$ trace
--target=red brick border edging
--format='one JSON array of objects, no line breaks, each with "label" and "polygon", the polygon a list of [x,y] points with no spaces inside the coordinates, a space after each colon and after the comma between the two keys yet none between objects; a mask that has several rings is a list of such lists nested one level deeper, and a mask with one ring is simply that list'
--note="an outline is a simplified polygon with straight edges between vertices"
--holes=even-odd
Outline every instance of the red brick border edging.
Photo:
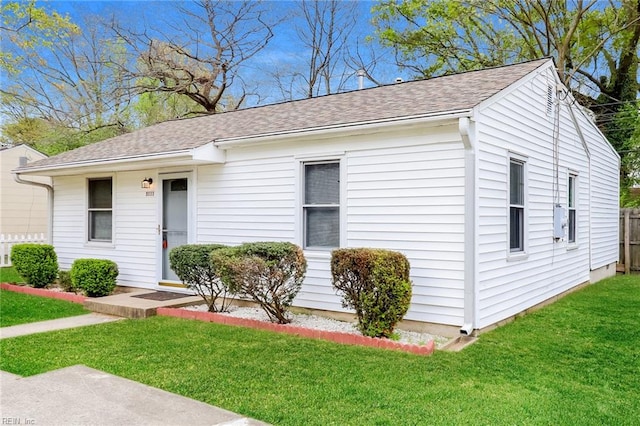
[{"label": "red brick border edging", "polygon": [[35,288],[27,286],[16,285],[7,283],[0,283],[0,287],[4,290],[33,295],[68,301],[74,303],[83,304],[87,297],[82,295],[73,294],[61,292],[58,292],[40,288]]},{"label": "red brick border edging", "polygon": [[366,346],[386,349],[399,350],[420,355],[431,355],[435,349],[435,344],[433,340],[424,345],[407,344],[385,339],[374,338],[353,334],[338,332],[325,331],[287,325],[271,323],[256,320],[234,317],[227,315],[215,313],[175,308],[165,308],[161,307],[157,309],[157,315],[212,322],[227,325],[240,326],[296,335],[308,338],[327,340],[338,343],[352,345]]}]

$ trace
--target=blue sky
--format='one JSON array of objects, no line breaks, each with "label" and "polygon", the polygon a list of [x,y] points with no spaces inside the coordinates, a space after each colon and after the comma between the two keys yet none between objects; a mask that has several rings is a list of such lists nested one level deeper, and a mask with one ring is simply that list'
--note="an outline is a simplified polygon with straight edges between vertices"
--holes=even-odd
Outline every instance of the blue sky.
[{"label": "blue sky", "polygon": [[[128,26],[146,27],[153,30],[164,21],[174,15],[174,2],[166,1],[86,1],[51,1],[46,3],[47,7],[60,13],[69,15],[74,22],[80,23],[83,15],[94,14],[104,16],[115,15],[119,21]],[[275,35],[265,50],[259,53],[245,71],[248,78],[258,80],[265,78],[265,74],[277,70],[290,70],[294,72],[304,61],[305,53],[295,32],[296,20],[291,18],[274,28]],[[373,28],[370,23],[371,15],[371,8],[375,1],[355,1],[358,9],[358,22],[353,35],[353,40],[358,39],[360,43],[364,43],[365,37],[373,35]],[[269,17],[276,19],[290,13],[299,6],[297,1],[270,0],[265,2],[265,7],[269,9]],[[391,83],[397,77],[408,78],[400,74],[390,62],[378,66],[375,70],[375,77],[382,81]],[[348,82],[347,90],[356,89],[358,82],[355,74]],[[268,103],[279,100],[277,94],[272,94],[259,103]],[[365,85],[372,86],[372,82]]]}]

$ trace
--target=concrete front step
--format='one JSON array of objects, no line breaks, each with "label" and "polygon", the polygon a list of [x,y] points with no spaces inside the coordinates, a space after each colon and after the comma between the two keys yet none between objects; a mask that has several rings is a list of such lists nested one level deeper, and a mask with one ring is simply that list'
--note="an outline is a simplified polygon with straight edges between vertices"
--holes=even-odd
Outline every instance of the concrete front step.
[{"label": "concrete front step", "polygon": [[175,299],[162,301],[146,299],[132,296],[155,292],[153,290],[143,289],[137,289],[132,291],[112,295],[99,298],[87,298],[84,303],[85,308],[94,312],[129,318],[144,318],[156,315],[157,308],[162,307],[180,307],[203,303],[202,297],[189,295]]}]

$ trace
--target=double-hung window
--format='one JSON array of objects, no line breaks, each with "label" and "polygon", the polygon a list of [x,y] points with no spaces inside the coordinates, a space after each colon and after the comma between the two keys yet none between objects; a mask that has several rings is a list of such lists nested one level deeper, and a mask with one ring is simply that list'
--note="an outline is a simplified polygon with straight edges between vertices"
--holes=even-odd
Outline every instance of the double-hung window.
[{"label": "double-hung window", "polygon": [[317,248],[324,249],[340,247],[340,161],[324,161],[322,162],[311,162],[303,163],[303,180],[304,184],[303,205],[303,230],[304,248]]},{"label": "double-hung window", "polygon": [[524,252],[525,248],[524,244],[525,230],[525,165],[524,161],[512,158],[509,164],[509,218],[509,247],[511,253]]},{"label": "double-hung window", "polygon": [[112,242],[112,220],[113,216],[112,205],[112,179],[110,178],[97,178],[88,180],[88,240],[98,242]]},{"label": "double-hung window", "polygon": [[567,220],[568,234],[568,243],[576,243],[577,225],[577,202],[576,204],[577,175],[573,174],[569,174],[568,183],[568,216]]}]

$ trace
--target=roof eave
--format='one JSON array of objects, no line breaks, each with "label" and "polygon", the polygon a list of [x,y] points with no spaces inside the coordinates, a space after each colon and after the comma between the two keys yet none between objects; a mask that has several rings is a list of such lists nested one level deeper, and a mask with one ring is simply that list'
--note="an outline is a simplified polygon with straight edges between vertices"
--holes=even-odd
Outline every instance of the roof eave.
[{"label": "roof eave", "polygon": [[41,175],[48,176],[85,173],[87,168],[91,167],[91,172],[98,172],[104,169],[112,171],[138,170],[144,168],[150,168],[158,166],[175,165],[209,164],[224,163],[226,159],[224,151],[214,146],[213,141],[194,148],[160,153],[136,155],[118,158],[76,161],[54,165],[19,168],[11,171],[19,175]]},{"label": "roof eave", "polygon": [[455,119],[471,116],[473,109],[463,109],[457,110],[385,119],[325,126],[319,127],[298,129],[278,132],[273,132],[246,136],[215,139],[214,145],[222,149],[226,149],[251,145],[258,145],[286,141],[290,139],[306,137],[313,138],[330,136],[335,134],[355,131],[364,133],[374,131],[395,125],[417,125]]}]

